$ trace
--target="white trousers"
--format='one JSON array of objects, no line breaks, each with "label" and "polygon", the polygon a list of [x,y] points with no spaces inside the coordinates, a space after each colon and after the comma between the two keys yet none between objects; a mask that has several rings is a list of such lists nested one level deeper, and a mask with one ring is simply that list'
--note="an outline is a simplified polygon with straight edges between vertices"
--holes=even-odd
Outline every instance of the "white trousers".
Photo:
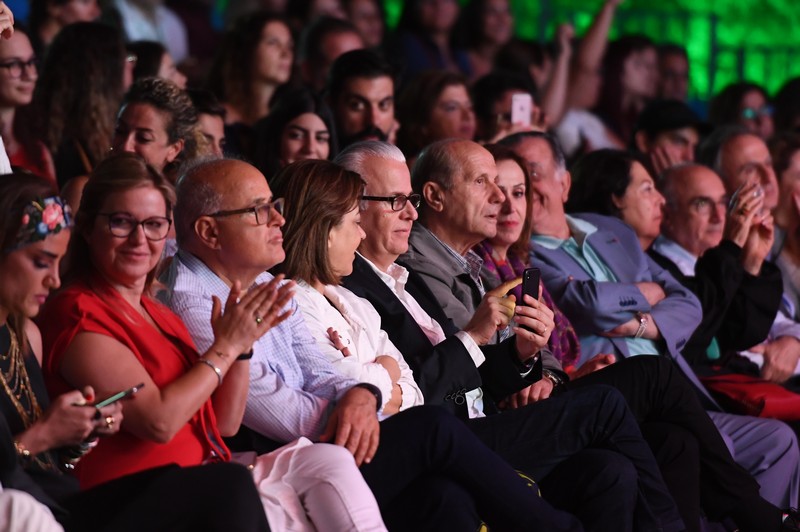
[{"label": "white trousers", "polygon": [[330,444],[314,444],[304,437],[270,453],[249,460],[241,456],[233,458],[237,462],[249,464],[267,516],[271,529],[285,531],[302,531],[339,532],[344,531],[385,532],[386,528],[382,520],[377,502],[358,469],[351,453],[343,447]]}]

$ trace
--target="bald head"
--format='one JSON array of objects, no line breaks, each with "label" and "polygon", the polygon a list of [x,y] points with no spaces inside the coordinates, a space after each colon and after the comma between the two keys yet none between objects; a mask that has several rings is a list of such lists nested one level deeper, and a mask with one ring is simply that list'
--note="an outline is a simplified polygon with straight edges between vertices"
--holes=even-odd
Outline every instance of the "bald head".
[{"label": "bald head", "polygon": [[197,164],[187,171],[178,182],[178,198],[175,214],[180,248],[200,258],[215,274],[230,284],[239,279],[243,286],[250,286],[260,274],[285,260],[281,228],[285,222],[265,178],[255,167],[243,161],[218,159]]},{"label": "bald head", "polygon": [[737,189],[746,183],[752,181],[760,183],[764,192],[764,206],[770,210],[774,209],[778,202],[778,188],[777,179],[772,164],[771,155],[765,142],[758,136],[751,134],[741,134],[732,137],[723,144],[719,153],[719,174],[723,177],[726,189],[730,195]]},{"label": "bald head", "polygon": [[666,199],[662,229],[663,235],[677,243],[696,257],[700,257],[707,250],[718,245],[722,240],[726,214],[728,197],[723,182],[715,172],[705,166],[693,164],[685,164],[668,169],[662,177],[662,191]]},{"label": "bald head", "polygon": [[432,144],[423,150],[412,171],[412,184],[415,192],[422,194],[422,222],[441,240],[463,255],[473,246],[486,238],[494,237],[497,229],[497,218],[504,196],[496,184],[497,168],[493,157],[485,148],[472,141],[449,139]]},{"label": "bald head", "polygon": [[222,159],[214,159],[200,162],[190,167],[179,179],[176,186],[177,202],[174,214],[176,235],[179,246],[183,247],[189,243],[194,235],[194,222],[201,216],[219,211],[222,200],[223,191],[226,187],[225,181],[229,180],[236,170],[251,166],[241,161]]}]

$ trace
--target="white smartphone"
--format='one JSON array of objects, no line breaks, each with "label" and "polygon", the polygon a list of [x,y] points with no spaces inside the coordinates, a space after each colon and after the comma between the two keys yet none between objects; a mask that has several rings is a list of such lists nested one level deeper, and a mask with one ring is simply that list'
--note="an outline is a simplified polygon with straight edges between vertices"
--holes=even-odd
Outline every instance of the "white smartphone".
[{"label": "white smartphone", "polygon": [[518,93],[512,95],[511,122],[512,124],[516,125],[531,126],[532,99],[531,95],[527,93]]}]

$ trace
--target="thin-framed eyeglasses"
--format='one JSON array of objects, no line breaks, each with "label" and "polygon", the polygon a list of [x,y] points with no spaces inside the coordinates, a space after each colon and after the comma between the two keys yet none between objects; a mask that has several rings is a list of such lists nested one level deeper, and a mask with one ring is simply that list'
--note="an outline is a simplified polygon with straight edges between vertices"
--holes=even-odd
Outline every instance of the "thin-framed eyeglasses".
[{"label": "thin-framed eyeglasses", "polygon": [[146,239],[152,241],[159,241],[165,239],[168,235],[172,220],[166,217],[150,217],[140,221],[126,213],[116,212],[111,213],[98,213],[99,216],[103,216],[108,218],[108,227],[111,234],[116,237],[121,238],[127,238],[136,231],[138,226],[142,226]]},{"label": "thin-framed eyeglasses", "polygon": [[413,194],[409,195],[399,194],[401,195],[387,196],[361,196],[359,200],[366,201],[381,201],[390,203],[392,210],[396,212],[403,210],[409,201],[415,209],[418,209],[421,203],[421,194]]},{"label": "thin-framed eyeglasses", "polygon": [[0,68],[6,69],[8,72],[10,77],[16,79],[21,77],[24,70],[26,70],[30,73],[31,71],[38,72],[39,62],[38,58],[34,57],[26,61],[19,59],[14,59],[0,63]]},{"label": "thin-framed eyeglasses", "polygon": [[712,210],[716,207],[722,207],[723,212],[727,212],[729,199],[726,196],[715,202],[712,198],[702,196],[700,197],[696,197],[690,200],[688,205],[699,214],[703,216],[707,216],[711,214]]},{"label": "thin-framed eyeglasses", "polygon": [[221,210],[211,214],[208,216],[215,217],[223,217],[251,213],[255,215],[257,225],[264,225],[270,222],[272,209],[280,215],[283,215],[284,203],[284,198],[277,198],[275,200],[250,207],[231,210]]}]

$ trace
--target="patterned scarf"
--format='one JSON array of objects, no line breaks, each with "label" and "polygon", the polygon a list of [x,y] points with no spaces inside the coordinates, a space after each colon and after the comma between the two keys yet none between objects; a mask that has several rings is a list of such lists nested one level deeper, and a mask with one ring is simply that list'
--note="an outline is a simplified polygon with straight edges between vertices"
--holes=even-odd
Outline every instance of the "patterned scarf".
[{"label": "patterned scarf", "polygon": [[[566,316],[556,305],[546,288],[542,284],[542,298],[546,305],[553,310],[555,327],[548,341],[548,347],[556,358],[560,361],[565,371],[572,368],[580,356],[580,345],[576,332]],[[486,239],[472,249],[484,260],[484,268],[499,278],[501,283],[521,277],[524,270],[528,265],[515,255],[509,254],[505,261],[499,261],[492,255],[493,247]],[[517,302],[521,301],[521,285],[517,285],[510,293],[515,295]],[[487,289],[494,288],[487,285]]]}]

